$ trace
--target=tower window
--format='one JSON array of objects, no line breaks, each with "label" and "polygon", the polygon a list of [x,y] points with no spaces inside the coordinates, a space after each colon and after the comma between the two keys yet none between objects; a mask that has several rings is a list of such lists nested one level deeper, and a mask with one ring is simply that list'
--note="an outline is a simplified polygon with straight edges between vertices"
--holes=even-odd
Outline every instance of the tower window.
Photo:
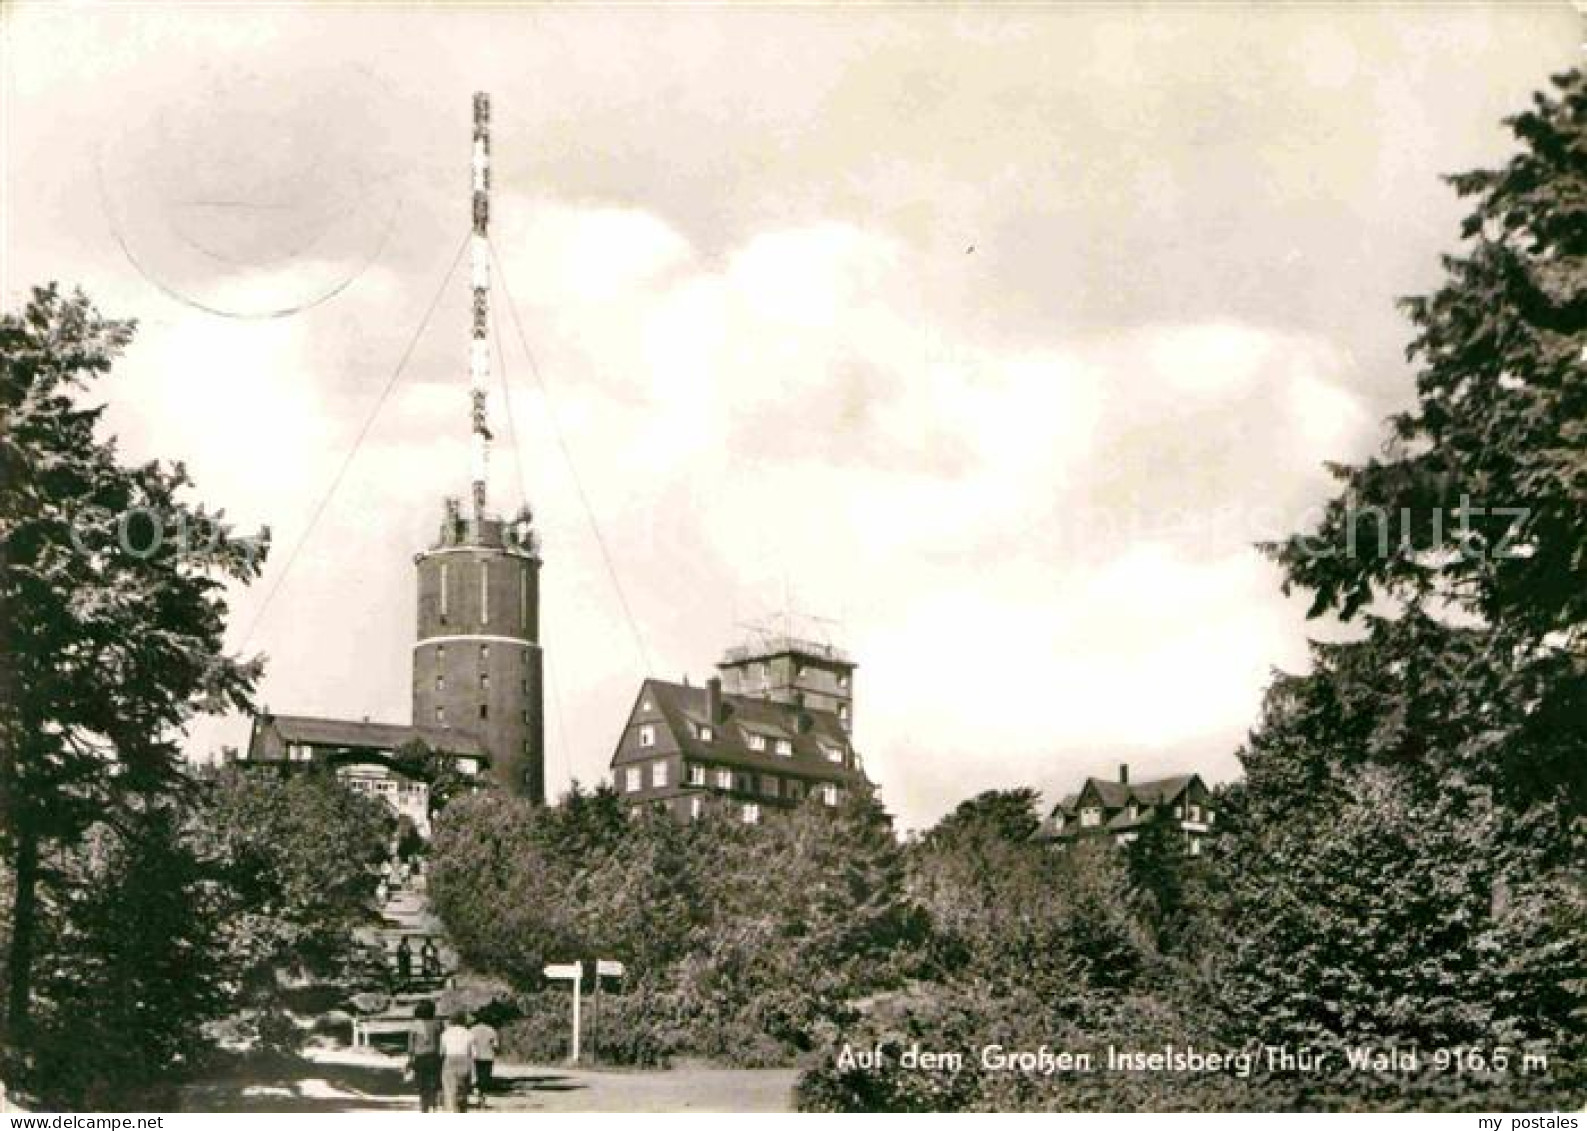
[{"label": "tower window", "polygon": [[480,615],[481,625],[489,622],[489,584],[488,563],[482,562],[480,577]]},{"label": "tower window", "polygon": [[444,675],[437,675],[435,679],[435,688],[437,692],[444,692],[445,686]]},{"label": "tower window", "polygon": [[443,562],[439,568],[439,615],[444,623],[448,611],[448,565]]},{"label": "tower window", "polygon": [[484,719],[488,718],[488,708],[487,704],[481,703],[479,706],[479,718]]},{"label": "tower window", "polygon": [[479,677],[480,681],[480,686],[482,690],[489,690],[489,672],[482,672]]},{"label": "tower window", "polygon": [[444,707],[438,705],[434,710],[435,721],[438,723],[444,724],[445,720],[444,711]]},{"label": "tower window", "polygon": [[489,644],[482,644],[480,647],[480,662],[488,662],[490,657]]},{"label": "tower window", "polygon": [[520,571],[520,609],[521,629],[527,632],[529,624],[528,571],[527,566]]},{"label": "tower window", "polygon": [[436,661],[438,667],[444,665],[445,659],[445,645],[437,645],[435,655]]}]

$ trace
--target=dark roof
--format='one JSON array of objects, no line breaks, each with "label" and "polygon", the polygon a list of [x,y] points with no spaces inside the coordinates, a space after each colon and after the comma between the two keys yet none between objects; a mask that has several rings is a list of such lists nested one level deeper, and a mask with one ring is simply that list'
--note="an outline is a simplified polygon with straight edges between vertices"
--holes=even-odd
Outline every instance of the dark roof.
[{"label": "dark roof", "polygon": [[419,738],[434,751],[451,755],[472,756],[488,760],[488,752],[476,737],[466,733],[394,724],[291,715],[260,715],[258,725],[272,727],[284,742],[315,746],[395,751]]},{"label": "dark roof", "polygon": [[[721,695],[725,718],[715,725],[708,721],[707,689],[652,679],[642,685],[640,701],[648,692],[680,751],[691,760],[729,767],[789,774],[806,773],[812,777],[861,783],[868,781],[860,768],[851,769],[828,760],[824,747],[836,747],[847,754],[851,752],[850,740],[836,713],[791,704],[725,692]],[[772,742],[785,738],[792,746],[791,757],[749,749],[747,742],[748,733],[758,733]],[[712,726],[713,736],[709,742],[698,737],[699,726]],[[801,718],[808,722],[802,729]]]},{"label": "dark roof", "polygon": [[1145,781],[1124,783],[1111,779],[1088,778],[1079,793],[1068,795],[1055,806],[1051,812],[1073,815],[1079,806],[1079,799],[1089,791],[1095,793],[1107,810],[1122,809],[1132,800],[1143,805],[1155,805],[1170,802],[1186,790],[1199,776],[1195,774],[1185,774]]}]

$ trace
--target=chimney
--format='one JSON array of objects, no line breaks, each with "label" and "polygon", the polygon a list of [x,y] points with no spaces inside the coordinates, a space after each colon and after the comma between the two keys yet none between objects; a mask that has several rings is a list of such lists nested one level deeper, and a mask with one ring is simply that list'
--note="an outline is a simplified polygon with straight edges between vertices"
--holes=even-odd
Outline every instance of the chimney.
[{"label": "chimney", "polygon": [[1118,779],[1120,784],[1128,784],[1129,779],[1128,774],[1128,765],[1122,762],[1119,766],[1119,772]]},{"label": "chimney", "polygon": [[719,676],[713,676],[706,682],[706,708],[708,720],[712,725],[718,725],[723,721],[722,712],[722,682]]}]

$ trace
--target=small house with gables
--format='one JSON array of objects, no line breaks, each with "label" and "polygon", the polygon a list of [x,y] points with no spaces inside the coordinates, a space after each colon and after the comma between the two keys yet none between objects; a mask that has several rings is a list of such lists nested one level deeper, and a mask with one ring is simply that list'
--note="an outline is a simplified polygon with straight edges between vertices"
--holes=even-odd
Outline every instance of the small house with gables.
[{"label": "small house with gables", "polygon": [[253,769],[274,768],[283,774],[323,766],[355,791],[382,800],[398,817],[407,817],[424,837],[430,836],[430,785],[412,774],[402,755],[420,744],[447,762],[460,776],[482,780],[490,765],[490,754],[481,740],[470,733],[370,722],[359,722],[307,716],[270,714],[267,710],[254,717],[247,753],[238,762]]},{"label": "small house with gables", "polygon": [[1216,816],[1212,795],[1197,773],[1131,783],[1127,765],[1121,765],[1117,781],[1088,777],[1078,792],[1067,796],[1057,803],[1036,835],[1042,839],[1062,845],[1086,837],[1107,836],[1120,845],[1132,842],[1150,821],[1168,821],[1185,836],[1189,853],[1199,855],[1204,838],[1214,831]]},{"label": "small house with gables", "polygon": [[812,796],[833,807],[854,791],[869,793],[871,786],[850,741],[846,717],[829,708],[806,705],[799,699],[724,692],[721,678],[712,677],[703,688],[652,679],[643,682],[611,759],[615,789],[629,806],[650,805],[666,809],[681,819],[696,819],[710,807],[726,808],[745,823],[757,823],[767,811],[793,808]]}]

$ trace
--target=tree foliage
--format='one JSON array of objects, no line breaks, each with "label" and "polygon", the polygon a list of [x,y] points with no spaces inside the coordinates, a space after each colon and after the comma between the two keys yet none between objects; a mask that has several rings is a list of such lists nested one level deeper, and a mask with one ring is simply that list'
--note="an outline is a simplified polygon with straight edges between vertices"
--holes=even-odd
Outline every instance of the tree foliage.
[{"label": "tree foliage", "polygon": [[92,827],[105,822],[132,835],[139,813],[183,787],[179,745],[182,727],[198,712],[246,707],[260,666],[224,654],[225,583],[257,577],[264,545],[232,538],[219,514],[187,499],[191,483],[182,465],[124,464],[114,440],[97,435],[103,408],[81,402],[131,339],[132,324],[103,319],[81,293],[67,297],[53,286],[34,290],[23,312],[0,317],[0,743],[0,836],[13,870],[5,1021],[8,1049],[25,1053],[43,904],[66,897],[54,860],[70,856]]}]

